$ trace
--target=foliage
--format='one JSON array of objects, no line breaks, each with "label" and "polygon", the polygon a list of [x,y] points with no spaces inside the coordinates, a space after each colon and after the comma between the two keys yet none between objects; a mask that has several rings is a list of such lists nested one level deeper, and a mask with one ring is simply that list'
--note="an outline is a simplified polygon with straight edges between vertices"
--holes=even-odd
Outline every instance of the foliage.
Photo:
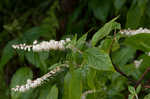
[{"label": "foliage", "polygon": [[[149,61],[150,57],[145,53],[150,52],[150,34],[146,34],[144,33],[131,36],[127,36],[120,34],[121,28],[130,28],[135,29],[139,27],[150,27],[150,0],[59,0],[25,0],[27,1],[19,0],[0,0],[0,40],[1,46],[0,54],[1,52],[0,65],[0,99],[83,99],[83,95],[85,95],[86,99],[107,99],[124,99],[127,97],[130,99],[149,99],[150,95],[150,87],[147,82],[149,81],[149,74],[148,72],[140,82],[139,80],[149,66]],[[27,52],[19,50],[14,50],[10,45],[24,43],[31,44],[34,40],[38,40],[38,41],[54,39],[58,40],[70,37],[72,42],[68,43],[73,47],[64,51],[58,51],[52,50],[48,52]],[[18,85],[25,84],[27,79],[36,79],[56,67],[66,64],[70,67],[58,74],[41,86],[23,93],[13,91],[10,89]],[[134,65],[134,61],[139,59],[143,59],[143,61],[138,68]],[[121,73],[122,71],[126,76]]]}]

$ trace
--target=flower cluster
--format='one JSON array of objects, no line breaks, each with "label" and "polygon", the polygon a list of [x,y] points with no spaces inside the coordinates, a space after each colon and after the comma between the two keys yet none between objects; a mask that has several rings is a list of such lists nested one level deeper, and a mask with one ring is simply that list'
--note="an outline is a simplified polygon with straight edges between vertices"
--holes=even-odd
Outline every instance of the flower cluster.
[{"label": "flower cluster", "polygon": [[134,35],[142,33],[150,33],[150,30],[146,28],[140,28],[136,30],[126,29],[128,30],[124,29],[126,30],[121,30],[120,33],[126,35],[130,35],[128,36],[133,35]]},{"label": "flower cluster", "polygon": [[139,59],[141,60],[136,60],[135,59],[134,64],[137,69],[141,64],[143,61],[143,59]]},{"label": "flower cluster", "polygon": [[65,44],[71,41],[70,38],[66,38],[66,40],[54,41],[56,40],[44,41],[43,41],[39,43],[35,40],[33,43],[33,45],[26,45],[25,43],[23,44],[13,45],[11,46],[15,49],[19,49],[27,51],[31,51],[32,50],[34,52],[46,51],[53,50],[65,50]]},{"label": "flower cluster", "polygon": [[39,86],[44,83],[44,82],[50,80],[47,78],[53,77],[54,74],[56,74],[56,72],[60,71],[60,67],[56,67],[56,68],[46,74],[40,78],[36,78],[38,79],[31,81],[33,80],[28,79],[26,84],[24,85],[20,85],[22,86],[17,85],[16,88],[12,88],[13,92],[14,91],[24,92],[30,89],[31,88],[35,88]]}]

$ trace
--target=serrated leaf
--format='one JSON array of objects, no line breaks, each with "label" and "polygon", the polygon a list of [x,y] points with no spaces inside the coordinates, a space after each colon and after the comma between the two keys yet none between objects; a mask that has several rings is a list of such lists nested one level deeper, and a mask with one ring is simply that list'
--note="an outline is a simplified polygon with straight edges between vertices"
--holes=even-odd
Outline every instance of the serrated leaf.
[{"label": "serrated leaf", "polygon": [[82,89],[82,83],[81,76],[81,72],[79,69],[72,72],[73,73],[69,73],[65,76],[64,83],[64,90],[63,99],[81,99]]},{"label": "serrated leaf", "polygon": [[[31,68],[23,67],[18,70],[16,72],[13,76],[11,80],[11,83],[10,88],[15,88],[17,84],[18,85],[22,85],[26,83],[27,79],[32,79],[33,75],[31,70],[29,69]],[[33,90],[30,90],[24,93],[16,92],[15,92],[11,90],[11,98],[14,99],[30,99],[28,98],[32,96],[32,93],[31,95],[32,91]]]},{"label": "serrated leaf", "polygon": [[107,23],[101,28],[96,32],[92,38],[92,45],[95,46],[97,42],[106,36],[114,29],[120,29],[120,25],[117,25],[120,23],[113,22],[119,17],[117,17],[113,19]]},{"label": "serrated leaf", "polygon": [[112,59],[113,63],[117,65],[117,66],[121,66],[125,65],[125,64],[133,59],[136,52],[137,51],[133,48],[128,46],[124,47],[122,47],[118,50],[112,53]]},{"label": "serrated leaf", "polygon": [[18,40],[13,40],[9,42],[8,43],[3,50],[2,55],[0,61],[0,70],[2,70],[5,64],[7,64],[8,61],[13,57],[15,52],[13,48],[12,49],[12,45],[16,43],[17,41]]},{"label": "serrated leaf", "polygon": [[[113,41],[111,38],[106,38],[106,39],[104,39],[101,43],[99,47],[100,49],[104,50],[106,53],[109,53],[110,52],[110,50],[112,50],[112,52],[118,49],[121,46],[119,45],[118,41],[116,41],[113,43],[113,45],[112,45],[112,41]],[[111,48],[111,45],[112,45],[112,48]],[[110,48],[111,48],[111,49]]]},{"label": "serrated leaf", "polygon": [[138,80],[141,75],[142,75],[138,68],[136,68],[134,64],[126,64],[128,65],[120,66],[120,69],[126,74],[133,77],[134,79]]},{"label": "serrated leaf", "polygon": [[87,49],[84,53],[85,54],[83,54],[87,64],[91,67],[96,69],[99,70],[110,71],[114,71],[114,69],[110,59],[109,55],[103,51],[98,49],[99,48],[91,48]]},{"label": "serrated leaf", "polygon": [[125,44],[126,44],[131,46],[137,49],[142,51],[149,52],[150,50],[150,34],[144,33],[140,34],[139,34],[131,36],[127,38],[126,37]]}]

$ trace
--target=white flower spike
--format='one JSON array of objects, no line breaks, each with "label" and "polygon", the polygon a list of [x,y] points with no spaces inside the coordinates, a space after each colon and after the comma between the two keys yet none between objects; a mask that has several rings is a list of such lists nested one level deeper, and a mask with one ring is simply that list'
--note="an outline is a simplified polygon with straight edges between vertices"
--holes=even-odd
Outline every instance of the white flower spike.
[{"label": "white flower spike", "polygon": [[60,67],[56,67],[56,68],[49,72],[43,76],[39,78],[36,78],[38,79],[31,81],[33,80],[28,79],[25,85],[20,85],[22,86],[17,85],[16,88],[12,88],[13,91],[23,92],[27,91],[32,88],[35,88],[39,86],[45,82],[45,81],[50,80],[48,78],[53,76],[56,72],[60,71]]},{"label": "white flower spike", "polygon": [[143,33],[150,33],[150,30],[146,28],[141,28],[143,27],[140,28],[136,30],[127,29],[123,30],[120,31],[121,34],[128,35],[129,36],[138,34]]},{"label": "white flower spike", "polygon": [[34,52],[46,51],[53,50],[65,50],[66,49],[65,44],[71,41],[70,38],[66,38],[66,40],[54,41],[56,40],[44,41],[41,42],[39,44],[36,39],[33,43],[33,45],[20,44],[16,45],[12,45],[13,48],[16,49],[20,49],[26,51],[31,51],[32,50]]}]

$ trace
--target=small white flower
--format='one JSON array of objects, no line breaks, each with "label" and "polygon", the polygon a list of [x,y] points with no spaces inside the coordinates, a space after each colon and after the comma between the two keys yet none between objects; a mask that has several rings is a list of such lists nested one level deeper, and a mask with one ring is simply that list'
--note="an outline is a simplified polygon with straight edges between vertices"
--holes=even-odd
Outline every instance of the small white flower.
[{"label": "small white flower", "polygon": [[32,84],[31,82],[31,86],[30,84],[31,88],[34,88],[38,86],[35,84],[35,80]]},{"label": "small white flower", "polygon": [[16,49],[17,47],[14,45],[12,45],[12,48]]},{"label": "small white flower", "polygon": [[23,50],[25,48],[22,46],[19,48]]},{"label": "small white flower", "polygon": [[27,51],[31,51],[31,48],[29,47],[27,47]]},{"label": "small white flower", "polygon": [[33,44],[37,44],[37,40],[36,39],[33,43]]},{"label": "small white flower", "polygon": [[29,90],[30,87],[29,84],[26,84],[25,86],[26,90]]},{"label": "small white flower", "polygon": [[19,49],[27,51],[25,50],[30,51],[31,51],[31,50],[35,52],[45,51],[54,50],[65,50],[66,47],[65,46],[66,43],[72,40],[69,39],[71,38],[66,38],[66,40],[57,41],[53,40],[47,41],[43,41],[38,44],[36,39],[33,43],[33,45],[27,45],[24,43],[25,44],[13,45],[11,46],[15,49]]},{"label": "small white flower", "polygon": [[26,91],[24,86],[21,86],[20,88],[20,92],[25,92]]},{"label": "small white flower", "polygon": [[32,82],[29,78],[27,81],[28,84],[31,84]]},{"label": "small white flower", "polygon": [[56,72],[52,71],[50,73],[54,74]]},{"label": "small white flower", "polygon": [[143,61],[143,59],[139,59],[141,60],[136,60],[135,59],[134,64],[137,69],[141,64]]},{"label": "small white flower", "polygon": [[65,40],[61,40],[60,42],[61,44],[65,44]]},{"label": "small white flower", "polygon": [[72,40],[70,38],[66,38],[66,41],[69,42]]}]

